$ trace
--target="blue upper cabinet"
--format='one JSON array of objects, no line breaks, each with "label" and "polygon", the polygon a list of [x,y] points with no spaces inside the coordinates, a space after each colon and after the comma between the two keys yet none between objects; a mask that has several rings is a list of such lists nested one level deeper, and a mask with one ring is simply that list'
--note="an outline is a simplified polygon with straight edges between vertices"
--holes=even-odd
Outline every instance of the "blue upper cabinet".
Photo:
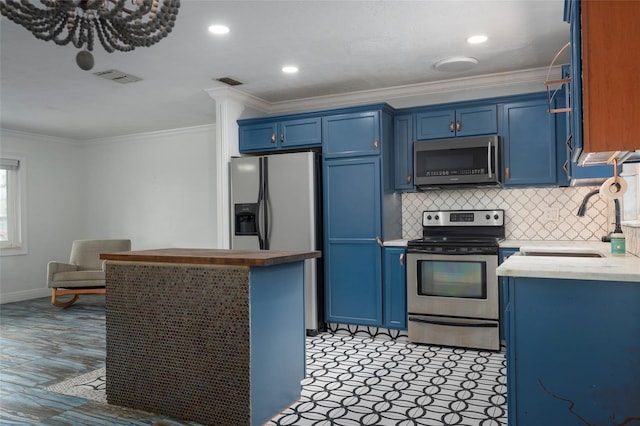
[{"label": "blue upper cabinet", "polygon": [[394,159],[395,167],[394,186],[396,191],[414,190],[413,179],[413,114],[403,114],[394,116]]},{"label": "blue upper cabinet", "polygon": [[323,147],[323,157],[328,158],[357,156],[368,155],[379,155],[381,151],[380,132],[380,111],[367,111],[332,115],[324,117],[322,121],[322,129],[324,142]]},{"label": "blue upper cabinet", "polygon": [[244,125],[240,125],[239,130],[239,148],[240,152],[254,152],[274,150],[278,148],[277,135],[277,123],[273,122],[267,122],[265,123],[260,123]]},{"label": "blue upper cabinet", "polygon": [[458,108],[449,106],[445,108],[439,107],[429,108],[415,114],[415,134],[416,140],[423,140],[449,138],[489,134],[493,134],[497,132],[497,107],[494,103],[485,105],[476,105],[465,107],[461,105]]},{"label": "blue upper cabinet", "polygon": [[289,119],[267,119],[239,120],[239,152],[246,153],[267,152],[281,150],[291,150],[320,147],[322,143],[321,132],[321,116],[297,118],[293,116]]},{"label": "blue upper cabinet", "polygon": [[502,111],[501,130],[503,149],[503,186],[507,187],[530,186],[557,186],[556,127],[556,115],[548,112],[548,102],[546,92],[523,97],[517,101],[505,103],[499,106]]},{"label": "blue upper cabinet", "polygon": [[280,148],[285,149],[292,149],[304,147],[320,147],[322,143],[321,132],[321,117],[314,117],[312,118],[306,118],[283,121],[279,123],[279,137]]}]

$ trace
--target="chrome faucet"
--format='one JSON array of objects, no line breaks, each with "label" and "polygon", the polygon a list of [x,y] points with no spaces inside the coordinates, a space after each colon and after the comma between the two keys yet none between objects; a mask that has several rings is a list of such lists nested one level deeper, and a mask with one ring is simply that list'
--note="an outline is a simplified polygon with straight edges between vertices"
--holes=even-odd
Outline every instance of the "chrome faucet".
[{"label": "chrome faucet", "polygon": [[[618,199],[614,199],[615,215],[615,227],[614,231],[603,237],[600,239],[604,242],[609,242],[611,239],[611,233],[622,233],[620,222],[620,203]],[[586,194],[581,204],[578,209],[577,216],[584,217],[587,209],[587,204],[590,198],[595,194],[599,193],[599,189],[595,189]]]}]

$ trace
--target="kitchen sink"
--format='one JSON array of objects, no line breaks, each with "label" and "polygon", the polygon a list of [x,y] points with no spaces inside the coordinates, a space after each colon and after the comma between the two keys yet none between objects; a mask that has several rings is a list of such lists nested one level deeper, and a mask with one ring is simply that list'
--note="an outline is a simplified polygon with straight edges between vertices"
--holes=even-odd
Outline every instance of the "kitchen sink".
[{"label": "kitchen sink", "polygon": [[550,247],[546,248],[542,247],[521,247],[519,251],[521,256],[535,256],[558,257],[570,257],[593,258],[603,258],[607,256],[597,250],[580,248],[559,247],[555,248]]},{"label": "kitchen sink", "polygon": [[556,252],[528,252],[526,253],[521,253],[521,255],[526,256],[537,256],[560,257],[576,257],[597,258],[601,258],[606,257],[602,254],[597,252],[587,253],[588,252],[582,253],[578,253]]}]

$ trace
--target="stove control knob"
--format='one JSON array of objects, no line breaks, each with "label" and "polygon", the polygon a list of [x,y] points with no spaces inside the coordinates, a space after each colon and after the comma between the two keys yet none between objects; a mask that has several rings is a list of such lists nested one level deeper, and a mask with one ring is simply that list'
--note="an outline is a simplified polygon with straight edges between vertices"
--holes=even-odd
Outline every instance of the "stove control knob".
[{"label": "stove control knob", "polygon": [[490,219],[490,215],[488,214],[484,217],[488,220]]},{"label": "stove control knob", "polygon": [[494,217],[495,220],[498,220],[499,219],[499,215],[497,214],[495,214]]},{"label": "stove control knob", "polygon": [[435,220],[439,220],[439,215],[435,215]]},{"label": "stove control knob", "polygon": [[427,218],[427,220],[430,220],[428,221],[432,220],[432,216],[430,215],[428,215]]}]

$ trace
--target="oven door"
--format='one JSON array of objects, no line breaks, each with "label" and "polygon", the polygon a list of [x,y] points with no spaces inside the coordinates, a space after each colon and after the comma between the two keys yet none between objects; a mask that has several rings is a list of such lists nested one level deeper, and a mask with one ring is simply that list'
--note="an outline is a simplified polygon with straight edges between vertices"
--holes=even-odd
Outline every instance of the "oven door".
[{"label": "oven door", "polygon": [[409,315],[413,314],[476,319],[499,320],[499,312],[498,278],[495,272],[498,265],[498,256],[494,254],[490,255],[478,254],[467,255],[463,254],[441,254],[407,253],[407,302]]}]

